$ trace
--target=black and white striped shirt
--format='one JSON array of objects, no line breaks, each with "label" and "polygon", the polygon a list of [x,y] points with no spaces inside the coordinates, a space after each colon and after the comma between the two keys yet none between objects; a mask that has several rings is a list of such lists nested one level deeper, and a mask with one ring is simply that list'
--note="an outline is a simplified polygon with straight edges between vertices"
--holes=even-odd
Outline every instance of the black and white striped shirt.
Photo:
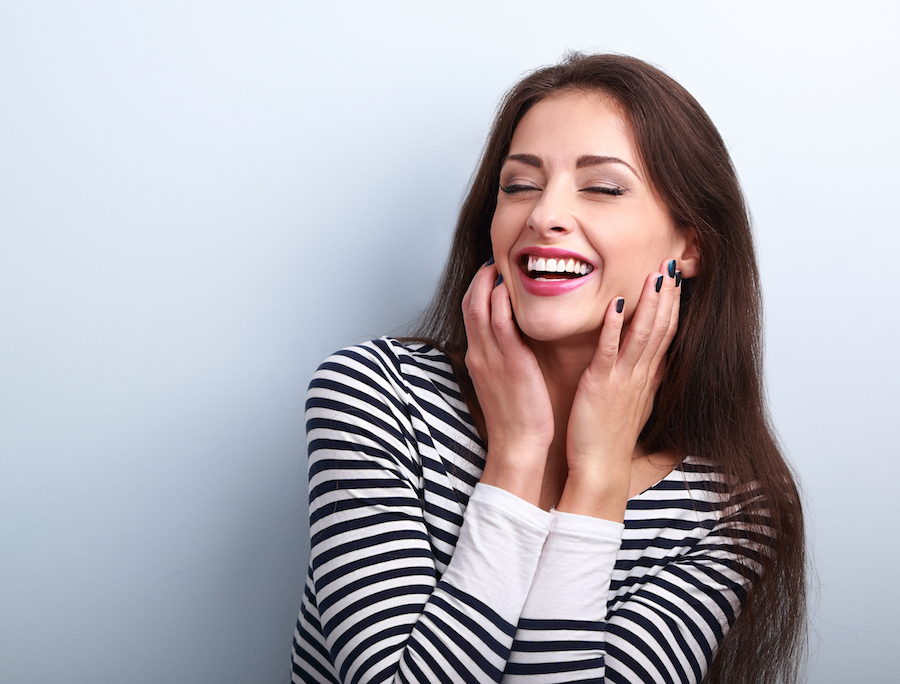
[{"label": "black and white striped shirt", "polygon": [[322,364],[311,382],[307,403],[311,553],[307,585],[293,643],[293,681],[322,683],[427,682],[700,682],[716,647],[737,616],[747,587],[758,571],[757,554],[765,551],[765,529],[750,533],[742,512],[752,494],[739,503],[710,465],[692,457],[647,491],[629,500],[624,524],[539,509],[502,490],[478,483],[485,455],[445,355],[427,345],[384,338],[338,352]]}]

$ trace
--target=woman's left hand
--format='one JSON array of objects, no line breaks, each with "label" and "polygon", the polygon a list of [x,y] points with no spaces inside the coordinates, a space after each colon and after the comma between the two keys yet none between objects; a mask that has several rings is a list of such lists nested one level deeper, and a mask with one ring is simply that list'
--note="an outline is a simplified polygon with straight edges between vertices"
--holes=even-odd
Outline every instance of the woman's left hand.
[{"label": "woman's left hand", "polygon": [[676,286],[673,261],[665,261],[658,272],[648,277],[629,327],[623,338],[624,313],[617,311],[618,297],[609,304],[593,359],[581,377],[570,414],[567,431],[567,481],[558,509],[619,521],[623,520],[631,479],[631,463],[638,437],[651,413],[655,394],[663,378],[666,352],[677,330],[681,288]]}]

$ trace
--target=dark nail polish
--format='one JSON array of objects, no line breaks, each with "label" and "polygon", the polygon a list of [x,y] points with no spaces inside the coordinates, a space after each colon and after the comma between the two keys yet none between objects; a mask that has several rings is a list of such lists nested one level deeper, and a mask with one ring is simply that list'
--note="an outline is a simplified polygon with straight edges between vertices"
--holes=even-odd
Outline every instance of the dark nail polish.
[{"label": "dark nail polish", "polygon": [[681,271],[677,271],[675,274],[675,286],[678,287],[681,285],[682,279]]},{"label": "dark nail polish", "polygon": [[495,287],[502,283],[503,281],[503,276],[501,273],[497,278],[494,287]]},{"label": "dark nail polish", "polygon": [[491,256],[488,261],[483,265],[488,266],[494,264],[494,258],[495,257]]},{"label": "dark nail polish", "polygon": [[618,313],[622,313],[624,306],[625,301],[624,298],[620,298],[617,300],[616,307],[616,312]]},{"label": "dark nail polish", "polygon": [[658,294],[659,293],[661,289],[663,281],[663,276],[658,276],[655,286],[655,290]]},{"label": "dark nail polish", "polygon": [[672,259],[669,263],[668,268],[668,275],[673,278],[675,277],[676,269],[676,260]]}]

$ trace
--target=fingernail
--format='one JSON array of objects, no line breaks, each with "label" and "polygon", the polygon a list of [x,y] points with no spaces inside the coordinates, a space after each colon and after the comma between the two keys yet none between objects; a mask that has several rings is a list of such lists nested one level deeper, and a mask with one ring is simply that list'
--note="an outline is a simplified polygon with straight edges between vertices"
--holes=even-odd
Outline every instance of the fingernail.
[{"label": "fingernail", "polygon": [[675,274],[675,287],[679,287],[682,281],[682,276],[681,271],[677,271]]},{"label": "fingernail", "polygon": [[624,306],[625,302],[624,298],[620,298],[617,300],[616,307],[616,312],[618,313],[622,313]]},{"label": "fingernail", "polygon": [[663,280],[663,276],[658,276],[655,286],[655,290],[657,293],[660,292],[662,286]]},{"label": "fingernail", "polygon": [[676,260],[672,259],[669,263],[668,268],[668,275],[673,278],[675,277],[676,269]]},{"label": "fingernail", "polygon": [[498,286],[500,284],[503,282],[503,276],[501,273],[496,279],[494,287]]},{"label": "fingernail", "polygon": [[493,264],[494,264],[494,258],[495,257],[491,256],[488,261],[483,265],[485,266],[489,266]]}]

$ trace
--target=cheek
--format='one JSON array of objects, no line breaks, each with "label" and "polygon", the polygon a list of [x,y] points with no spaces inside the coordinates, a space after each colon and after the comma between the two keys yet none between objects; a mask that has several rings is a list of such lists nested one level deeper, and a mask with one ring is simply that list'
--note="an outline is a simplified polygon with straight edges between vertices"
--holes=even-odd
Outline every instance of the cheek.
[{"label": "cheek", "polygon": [[658,271],[665,260],[678,257],[677,239],[673,228],[669,226],[667,221],[655,217],[642,224],[637,224],[630,227],[630,238],[617,243],[615,247],[615,261],[611,267],[628,273],[641,282],[651,273]]},{"label": "cheek", "polygon": [[648,250],[647,245],[629,244],[621,244],[614,250],[607,250],[603,260],[599,298],[603,307],[616,297],[624,297],[626,301],[626,318],[630,317],[640,298],[648,276],[659,269],[663,256],[657,257],[656,250]]},{"label": "cheek", "polygon": [[495,216],[491,226],[490,235],[492,253],[498,267],[503,274],[505,279],[513,276],[515,266],[512,253],[514,249],[518,233],[508,229],[507,224],[502,221],[502,217]]},{"label": "cheek", "polygon": [[499,224],[498,217],[495,215],[492,221],[489,234],[493,256],[497,258],[503,255],[505,242],[503,234]]},{"label": "cheek", "polygon": [[512,217],[509,216],[509,211],[498,207],[495,211],[491,224],[490,233],[492,242],[496,244],[509,242],[512,238],[514,232],[512,228]]}]

